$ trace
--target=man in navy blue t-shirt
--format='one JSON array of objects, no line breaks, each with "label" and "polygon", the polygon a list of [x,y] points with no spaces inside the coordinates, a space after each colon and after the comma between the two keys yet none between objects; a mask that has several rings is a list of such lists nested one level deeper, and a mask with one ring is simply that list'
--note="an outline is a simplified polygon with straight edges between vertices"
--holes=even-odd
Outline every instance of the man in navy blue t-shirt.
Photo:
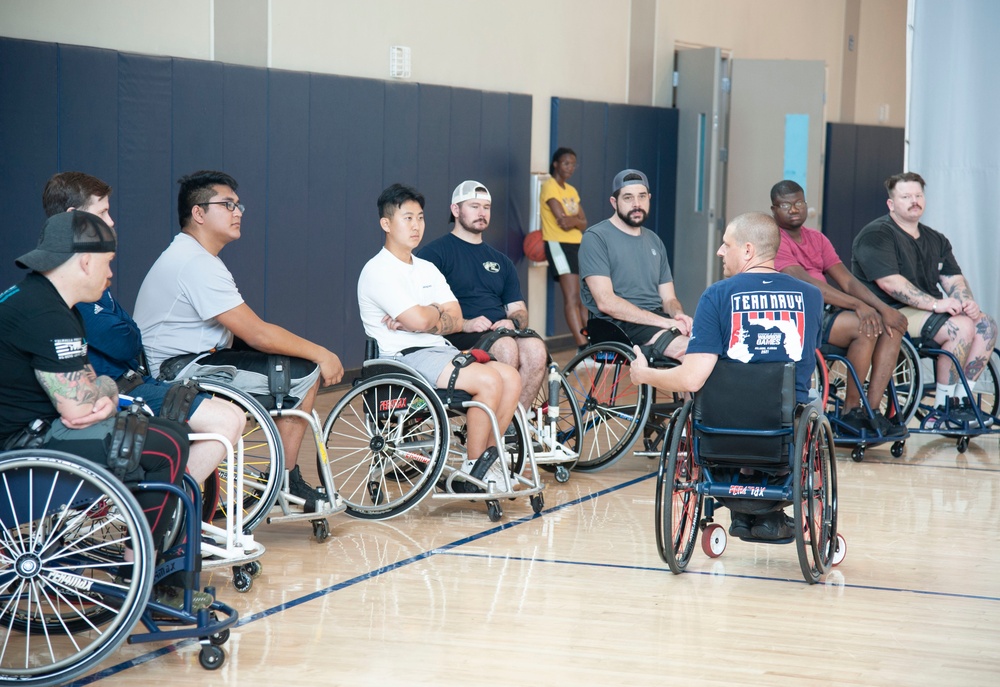
[{"label": "man in navy blue t-shirt", "polygon": [[[467,180],[458,185],[452,194],[451,221],[456,224],[452,232],[430,243],[419,251],[418,256],[433,263],[442,273],[460,304],[464,320],[462,331],[446,336],[460,350],[472,348],[488,331],[500,329],[523,330],[528,327],[528,314],[515,267],[509,258],[483,241],[483,234],[489,226],[491,214],[491,196],[487,188],[477,181]],[[522,382],[520,402],[526,410],[531,408],[545,376],[547,360],[547,350],[542,338],[530,337],[499,337],[488,350],[496,359],[518,369]]]},{"label": "man in navy blue t-shirt", "polygon": [[[762,213],[746,213],[735,218],[727,227],[718,254],[722,258],[725,279],[709,286],[700,298],[693,321],[691,338],[681,365],[668,369],[651,369],[637,346],[637,358],[631,365],[630,373],[632,382],[648,384],[667,391],[694,393],[701,389],[721,356],[751,364],[759,362],[794,362],[796,367],[796,398],[801,404],[809,401],[810,376],[815,368],[815,351],[818,346],[823,312],[823,297],[818,287],[776,271],[774,261],[780,241],[780,234],[773,217]],[[781,510],[755,516],[734,511],[731,534],[762,539],[781,539],[795,534],[789,518]]]}]

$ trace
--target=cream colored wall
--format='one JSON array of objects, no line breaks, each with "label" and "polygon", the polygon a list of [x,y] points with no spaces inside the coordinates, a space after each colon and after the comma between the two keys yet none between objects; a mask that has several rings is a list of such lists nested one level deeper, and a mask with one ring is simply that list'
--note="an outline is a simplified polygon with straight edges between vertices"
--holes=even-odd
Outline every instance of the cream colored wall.
[{"label": "cream colored wall", "polygon": [[[865,0],[860,3],[861,18],[857,45],[859,66],[856,84],[856,103],[853,122],[857,124],[876,124],[903,128],[905,121],[906,21],[907,13],[907,0]],[[880,120],[880,109],[883,105],[888,107],[888,119]]]}]

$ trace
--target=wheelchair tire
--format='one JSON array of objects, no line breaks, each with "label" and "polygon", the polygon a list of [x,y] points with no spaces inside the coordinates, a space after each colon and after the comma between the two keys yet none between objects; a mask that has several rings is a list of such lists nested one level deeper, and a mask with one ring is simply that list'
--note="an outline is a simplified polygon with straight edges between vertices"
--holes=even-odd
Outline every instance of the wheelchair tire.
[{"label": "wheelchair tire", "polygon": [[693,430],[691,413],[694,403],[689,401],[671,417],[661,453],[656,485],[655,504],[655,533],[658,550],[661,557],[673,573],[680,574],[686,568],[698,539],[704,497],[698,492],[698,485],[701,480],[701,469],[694,457],[692,447]]},{"label": "wheelchair tire", "polygon": [[[231,402],[243,409],[246,415],[246,426],[243,436],[244,448],[243,458],[244,486],[242,503],[244,520],[244,531],[249,534],[264,521],[275,504],[283,481],[285,460],[283,446],[275,424],[267,410],[250,394],[229,385],[206,380],[198,380],[201,387],[206,393]],[[225,514],[230,481],[223,465],[218,470],[219,479],[218,495],[220,511]]]},{"label": "wheelchair tire", "polygon": [[[909,339],[905,336],[901,343],[899,354],[891,377],[891,381],[899,404],[900,424],[906,426],[914,417],[917,412],[920,402],[925,393],[928,381],[933,382],[933,378],[925,381],[918,353]],[[884,397],[880,408],[885,414],[888,399]]]},{"label": "wheelchair tire", "polygon": [[607,468],[618,460],[633,446],[648,418],[651,402],[650,388],[646,385],[636,385],[631,382],[628,371],[629,364],[635,357],[633,351],[625,345],[616,343],[602,343],[587,348],[572,358],[563,374],[576,399],[582,422],[580,453],[575,469],[584,472],[591,472]]},{"label": "wheelchair tire", "polygon": [[793,451],[793,503],[796,546],[801,570],[807,583],[815,584],[830,568],[837,547],[837,486],[834,439],[828,420],[809,405],[798,420]]},{"label": "wheelchair tire", "polygon": [[[127,487],[104,468],[72,455],[46,450],[21,450],[0,454],[0,581],[0,647],[0,684],[8,682],[35,687],[64,684],[92,670],[126,640],[144,612],[153,584],[155,558],[152,536],[143,511]],[[126,546],[132,550],[134,560],[126,563],[122,556]]]},{"label": "wheelchair tire", "polygon": [[401,515],[417,505],[435,486],[443,468],[449,443],[447,414],[436,393],[422,378],[390,373],[378,375],[362,381],[345,394],[331,411],[324,424],[323,438],[327,451],[331,475],[350,516],[366,519],[386,519]]}]

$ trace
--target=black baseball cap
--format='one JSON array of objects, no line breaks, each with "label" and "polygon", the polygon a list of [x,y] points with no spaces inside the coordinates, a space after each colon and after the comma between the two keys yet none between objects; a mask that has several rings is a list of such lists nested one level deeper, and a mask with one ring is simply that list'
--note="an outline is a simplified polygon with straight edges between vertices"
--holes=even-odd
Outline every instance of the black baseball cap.
[{"label": "black baseball cap", "polygon": [[84,211],[74,210],[54,215],[48,219],[44,225],[36,248],[15,260],[17,267],[42,272],[47,272],[65,263],[74,253],[98,253],[115,252],[117,248],[116,233],[98,216]]}]

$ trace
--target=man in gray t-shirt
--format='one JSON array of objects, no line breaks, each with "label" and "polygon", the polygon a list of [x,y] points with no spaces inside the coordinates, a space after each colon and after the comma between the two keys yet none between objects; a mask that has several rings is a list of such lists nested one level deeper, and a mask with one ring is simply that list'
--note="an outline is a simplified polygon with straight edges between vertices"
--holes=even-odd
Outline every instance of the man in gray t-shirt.
[{"label": "man in gray t-shirt", "polygon": [[592,317],[613,321],[637,345],[648,345],[653,353],[676,359],[684,356],[693,319],[685,314],[676,296],[665,248],[658,235],[642,226],[650,207],[649,185],[646,176],[638,170],[626,169],[616,175],[612,185],[611,205],[615,210],[614,215],[585,231],[579,253],[582,301]]}]

